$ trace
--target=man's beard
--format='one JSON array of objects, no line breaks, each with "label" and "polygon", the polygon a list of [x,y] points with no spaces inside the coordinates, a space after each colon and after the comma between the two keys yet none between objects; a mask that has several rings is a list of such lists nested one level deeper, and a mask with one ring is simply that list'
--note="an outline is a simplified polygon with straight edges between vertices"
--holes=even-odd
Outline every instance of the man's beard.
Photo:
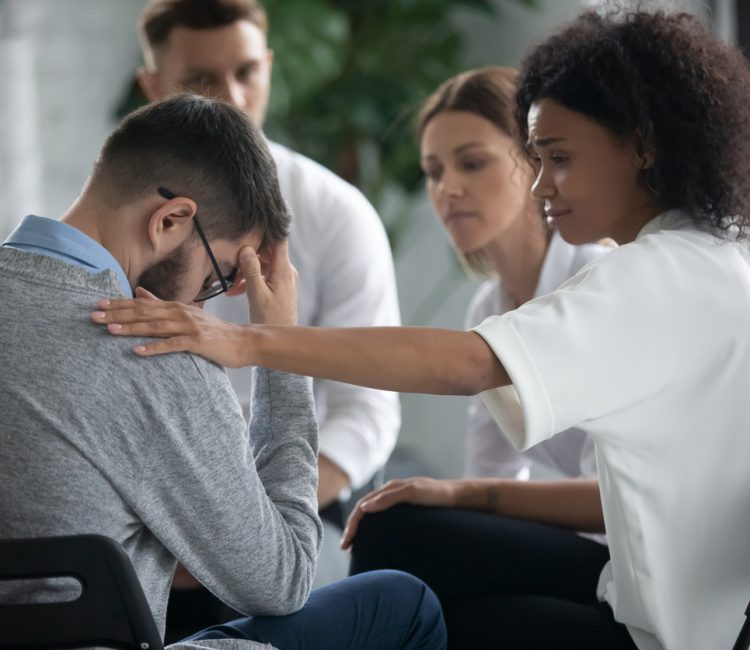
[{"label": "man's beard", "polygon": [[189,267],[189,241],[186,241],[167,258],[150,266],[142,272],[137,281],[137,285],[147,290],[162,300],[175,300],[180,288],[180,280]]}]

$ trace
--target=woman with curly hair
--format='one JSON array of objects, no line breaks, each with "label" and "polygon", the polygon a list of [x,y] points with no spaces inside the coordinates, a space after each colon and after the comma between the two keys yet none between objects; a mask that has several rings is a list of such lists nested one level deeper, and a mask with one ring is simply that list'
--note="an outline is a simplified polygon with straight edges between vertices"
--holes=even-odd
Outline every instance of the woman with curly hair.
[{"label": "woman with curly hair", "polygon": [[[750,438],[747,399],[750,380],[750,259],[743,240],[750,215],[750,69],[738,50],[717,40],[694,16],[634,11],[607,15],[588,12],[530,52],[522,66],[516,100],[517,126],[537,170],[531,193],[542,202],[549,221],[572,244],[611,236],[621,247],[589,265],[555,291],[500,316],[491,317],[470,332],[406,328],[342,330],[264,326],[231,327],[177,303],[104,301],[91,318],[120,334],[154,334],[168,338],[135,346],[142,356],[188,349],[229,365],[253,364],[394,390],[448,394],[479,393],[514,445],[525,449],[575,425],[595,439],[602,503],[611,557],[588,604],[549,595],[510,593],[484,614],[497,622],[495,645],[508,648],[619,648],[699,650],[732,647],[750,592],[750,563],[747,558]],[[261,280],[256,256],[246,250],[240,256],[251,302],[270,308],[286,301],[292,276],[283,255],[269,263]],[[493,511],[502,497],[490,481],[454,496],[456,505]]]}]

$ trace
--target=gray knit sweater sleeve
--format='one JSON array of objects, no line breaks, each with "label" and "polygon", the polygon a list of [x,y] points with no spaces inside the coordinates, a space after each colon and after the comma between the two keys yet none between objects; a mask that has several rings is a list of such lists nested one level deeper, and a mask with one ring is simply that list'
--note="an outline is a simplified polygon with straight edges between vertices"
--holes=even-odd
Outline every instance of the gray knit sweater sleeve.
[{"label": "gray knit sweater sleeve", "polygon": [[[248,435],[240,435],[242,416],[225,374],[200,358],[191,358],[203,380],[204,394],[191,396],[192,407],[184,413],[190,425],[152,436],[148,463],[136,501],[141,519],[162,543],[197,578],[228,605],[245,614],[284,615],[300,609],[309,595],[322,534],[316,506],[317,470],[317,430],[309,378],[257,368],[253,418]],[[200,408],[209,403],[213,408]]]}]

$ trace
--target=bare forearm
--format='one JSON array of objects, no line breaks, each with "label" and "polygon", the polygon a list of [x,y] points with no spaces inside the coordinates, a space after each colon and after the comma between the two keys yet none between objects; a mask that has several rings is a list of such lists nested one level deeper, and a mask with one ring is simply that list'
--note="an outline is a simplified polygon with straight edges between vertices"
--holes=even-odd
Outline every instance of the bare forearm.
[{"label": "bare forearm", "polygon": [[456,487],[456,507],[486,511],[505,516],[524,519],[586,532],[604,532],[604,522],[598,483],[592,479],[572,479],[556,481],[522,481],[489,478],[461,480]]},{"label": "bare forearm", "polygon": [[392,391],[458,395],[472,394],[510,383],[507,373],[483,339],[475,333],[427,328],[374,327],[370,328],[315,328],[254,325],[247,328],[247,356],[250,363],[289,372]]}]

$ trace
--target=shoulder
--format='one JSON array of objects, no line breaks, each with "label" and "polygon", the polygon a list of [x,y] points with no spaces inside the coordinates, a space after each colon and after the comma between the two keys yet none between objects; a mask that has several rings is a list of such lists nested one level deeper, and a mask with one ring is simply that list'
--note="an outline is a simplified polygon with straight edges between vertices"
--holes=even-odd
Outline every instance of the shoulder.
[{"label": "shoulder", "polygon": [[313,214],[319,209],[333,210],[325,217],[333,218],[343,210],[355,213],[355,217],[379,219],[372,205],[358,189],[317,162],[278,143],[269,142],[269,147],[276,163],[282,193],[296,215],[301,211]]},{"label": "shoulder", "polygon": [[722,241],[711,234],[689,227],[678,229],[662,229],[640,234],[636,240],[613,249],[607,254],[592,260],[560,288],[585,287],[586,291],[597,290],[603,294],[614,296],[625,305],[628,294],[638,306],[644,306],[650,301],[661,306],[685,304],[686,289],[690,287],[694,298],[700,293],[717,294],[716,287],[738,282],[746,283],[750,278],[747,256],[743,254],[742,246],[735,243]]}]

